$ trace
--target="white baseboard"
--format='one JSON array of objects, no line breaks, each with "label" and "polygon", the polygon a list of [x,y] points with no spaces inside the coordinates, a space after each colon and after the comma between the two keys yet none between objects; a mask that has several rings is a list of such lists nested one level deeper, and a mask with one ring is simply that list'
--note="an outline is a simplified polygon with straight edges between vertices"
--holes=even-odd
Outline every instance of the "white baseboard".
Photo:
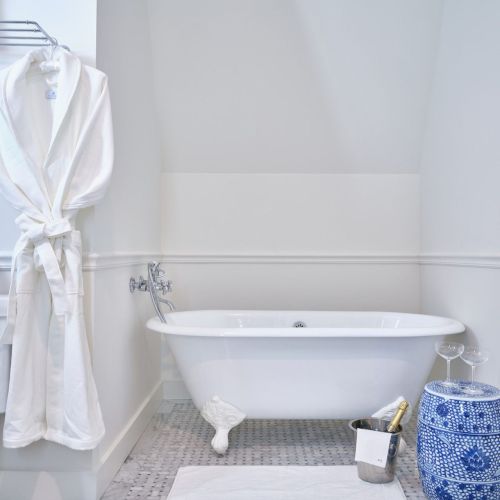
[{"label": "white baseboard", "polygon": [[190,399],[192,399],[183,381],[181,380],[166,380],[163,385],[163,399],[167,400]]},{"label": "white baseboard", "polygon": [[96,470],[96,483],[97,498],[98,500],[114,477],[136,443],[146,428],[151,419],[157,411],[162,399],[162,382],[159,381],[118,435],[108,448],[100,457]]}]

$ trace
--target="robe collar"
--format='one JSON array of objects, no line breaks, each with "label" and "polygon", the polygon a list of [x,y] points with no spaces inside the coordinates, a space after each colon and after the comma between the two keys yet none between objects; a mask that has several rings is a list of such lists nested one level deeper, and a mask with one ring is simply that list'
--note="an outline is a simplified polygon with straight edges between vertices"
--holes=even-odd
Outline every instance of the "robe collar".
[{"label": "robe collar", "polygon": [[61,47],[45,47],[40,49],[33,50],[9,67],[3,91],[6,110],[11,128],[19,144],[23,144],[21,131],[16,130],[16,124],[20,118],[25,102],[18,97],[23,96],[26,85],[26,75],[32,64],[39,64],[45,61],[53,61],[59,65],[58,77],[57,96],[54,107],[53,126],[49,145],[43,165],[37,167],[44,167],[50,157],[64,120],[67,114],[79,83],[81,71],[81,63],[79,59]]}]

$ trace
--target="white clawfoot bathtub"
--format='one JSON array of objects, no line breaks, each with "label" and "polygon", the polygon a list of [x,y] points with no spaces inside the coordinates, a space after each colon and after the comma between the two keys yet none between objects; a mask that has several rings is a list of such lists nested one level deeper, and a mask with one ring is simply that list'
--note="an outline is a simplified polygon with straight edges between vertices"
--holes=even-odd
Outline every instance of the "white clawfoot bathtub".
[{"label": "white clawfoot bathtub", "polygon": [[446,335],[464,332],[464,326],[456,320],[425,315],[378,312],[246,311],[208,311],[173,312],[166,316],[167,323],[161,323],[156,317],[148,321],[148,328],[167,335],[167,341],[195,405],[219,433],[217,451],[223,453],[227,447],[227,432],[244,418],[291,419],[345,419],[365,417],[401,395],[415,404],[435,360],[434,342]]}]

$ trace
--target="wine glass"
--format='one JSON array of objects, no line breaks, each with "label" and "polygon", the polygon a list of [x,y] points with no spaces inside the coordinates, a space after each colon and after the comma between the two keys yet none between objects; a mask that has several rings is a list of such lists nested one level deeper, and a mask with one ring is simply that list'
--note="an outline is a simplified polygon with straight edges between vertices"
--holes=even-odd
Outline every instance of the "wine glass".
[{"label": "wine glass", "polygon": [[448,341],[438,341],[435,345],[435,349],[437,354],[446,360],[447,364],[447,375],[446,380],[442,382],[444,385],[451,386],[456,386],[456,384],[451,381],[451,360],[455,359],[462,355],[464,351],[464,345],[460,343]]},{"label": "wine glass", "polygon": [[487,362],[489,358],[489,352],[482,350],[476,346],[467,346],[461,355],[462,360],[467,364],[471,366],[471,381],[470,386],[464,389],[464,392],[471,394],[481,394],[484,392],[476,386],[475,381],[475,371],[476,367],[481,365]]}]

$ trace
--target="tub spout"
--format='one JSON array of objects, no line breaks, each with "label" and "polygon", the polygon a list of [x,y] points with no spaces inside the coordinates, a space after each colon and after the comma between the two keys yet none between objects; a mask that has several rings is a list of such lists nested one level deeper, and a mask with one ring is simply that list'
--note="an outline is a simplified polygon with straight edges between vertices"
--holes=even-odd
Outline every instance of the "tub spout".
[{"label": "tub spout", "polygon": [[175,312],[176,308],[174,304],[169,300],[164,298],[158,297],[159,302],[160,302],[167,305],[169,308],[171,312]]}]

